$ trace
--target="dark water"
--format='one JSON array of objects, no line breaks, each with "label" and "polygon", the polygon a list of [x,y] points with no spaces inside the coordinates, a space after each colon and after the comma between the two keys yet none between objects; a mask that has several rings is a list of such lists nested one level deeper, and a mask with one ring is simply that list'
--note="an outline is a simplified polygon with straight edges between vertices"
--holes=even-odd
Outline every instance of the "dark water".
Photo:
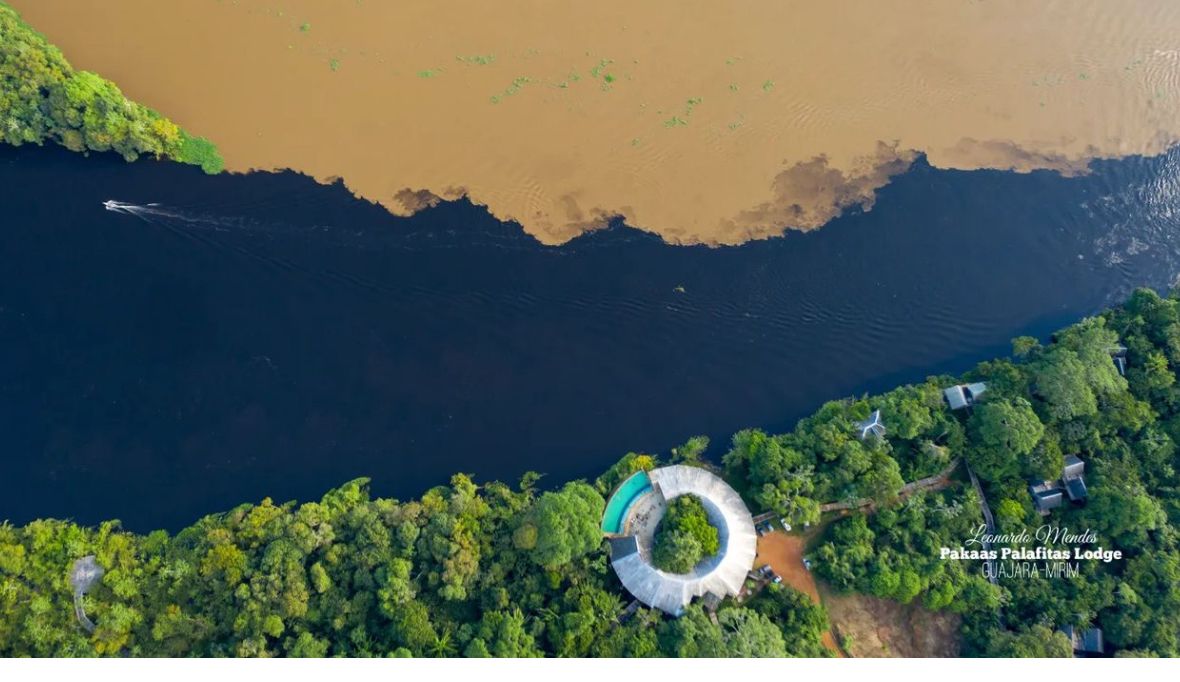
[{"label": "dark water", "polygon": [[[559,480],[595,474],[628,450],[662,451],[699,432],[713,436],[719,452],[730,432],[749,425],[784,429],[828,399],[967,368],[980,359],[1003,353],[1015,334],[1040,334],[1118,300],[1137,285],[1168,286],[1180,263],[1173,236],[1180,231],[1179,155],[1098,163],[1090,176],[1068,179],[1048,173],[944,172],[920,164],[883,190],[873,211],[844,217],[820,231],[734,248],[674,247],[622,226],[549,249],[467,203],[446,204],[407,220],[291,173],[209,177],[173,164],[75,156],[63,150],[0,148],[0,517],[19,523],[44,515],[89,522],[120,517],[130,528],[178,527],[205,513],[263,497],[309,499],[354,476],[372,476],[377,493],[408,498],[460,471],[511,481],[532,468]],[[107,198],[144,206],[134,215],[103,210]]]}]

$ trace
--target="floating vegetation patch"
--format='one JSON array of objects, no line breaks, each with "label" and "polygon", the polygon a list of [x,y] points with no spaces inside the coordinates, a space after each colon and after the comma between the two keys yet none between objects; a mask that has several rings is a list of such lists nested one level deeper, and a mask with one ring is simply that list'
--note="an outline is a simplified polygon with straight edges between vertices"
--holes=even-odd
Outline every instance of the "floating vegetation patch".
[{"label": "floating vegetation patch", "polygon": [[489,65],[495,62],[496,58],[494,54],[484,55],[456,56],[457,61],[471,65]]},{"label": "floating vegetation patch", "polygon": [[773,89],[775,84],[773,80],[766,80],[762,85],[762,90],[765,92],[769,92]]},{"label": "floating vegetation patch", "polygon": [[441,73],[442,69],[427,69],[419,71],[416,75],[420,78],[427,79],[432,78]]},{"label": "floating vegetation patch", "polygon": [[304,21],[299,27],[300,32],[305,33],[309,32],[311,29],[311,24]]},{"label": "floating vegetation patch", "polygon": [[532,82],[532,78],[525,76],[521,76],[514,79],[510,85],[501,93],[497,95],[493,95],[490,99],[491,103],[497,104],[505,98],[516,94],[526,85]]},{"label": "floating vegetation patch", "polygon": [[674,115],[663,122],[665,128],[669,128],[687,126],[689,119],[693,113],[695,107],[703,102],[703,98],[699,97],[695,97],[687,100],[682,114],[678,115]]},{"label": "floating vegetation patch", "polygon": [[590,69],[590,75],[594,78],[598,78],[609,65],[613,63],[613,60],[604,58],[596,65]]},{"label": "floating vegetation patch", "polygon": [[340,61],[334,57],[329,60],[329,66],[331,71],[335,72],[339,70],[340,66]]}]

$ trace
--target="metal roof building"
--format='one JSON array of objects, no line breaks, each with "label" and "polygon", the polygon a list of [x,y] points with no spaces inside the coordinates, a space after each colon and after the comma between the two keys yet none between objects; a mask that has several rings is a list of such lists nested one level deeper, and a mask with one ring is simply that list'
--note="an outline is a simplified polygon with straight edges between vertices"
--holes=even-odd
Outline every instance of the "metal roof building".
[{"label": "metal roof building", "polygon": [[[718,599],[739,593],[755,560],[757,537],[750,512],[736,491],[719,477],[704,469],[690,466],[674,465],[653,470],[648,473],[653,489],[651,494],[659,495],[665,503],[683,494],[692,494],[700,499],[708,514],[710,523],[718,529],[721,548],[717,554],[703,561],[686,574],[672,574],[658,569],[650,563],[651,538],[634,535],[612,538],[610,542],[612,565],[624,587],[641,602],[670,614],[679,615],[693,598],[711,595]],[[639,534],[654,534],[656,523],[645,524]]]},{"label": "metal roof building", "polygon": [[881,420],[881,414],[880,410],[874,410],[866,420],[856,422],[855,426],[859,430],[862,441],[870,435],[880,437],[885,437],[886,429]]},{"label": "metal roof building", "polygon": [[947,388],[943,392],[950,409],[955,410],[966,408],[974,404],[987,389],[986,383],[982,382],[967,384],[961,384]]}]

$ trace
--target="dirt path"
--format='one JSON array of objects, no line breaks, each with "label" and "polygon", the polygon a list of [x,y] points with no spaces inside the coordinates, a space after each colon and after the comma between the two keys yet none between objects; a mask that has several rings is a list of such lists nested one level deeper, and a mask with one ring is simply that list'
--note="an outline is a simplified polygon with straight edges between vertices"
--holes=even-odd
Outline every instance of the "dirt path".
[{"label": "dirt path", "polygon": [[[769,564],[775,572],[783,578],[784,583],[806,594],[817,604],[822,604],[816,581],[809,570],[802,564],[806,545],[806,537],[776,531],[760,537],[758,541],[758,552],[755,562],[755,568]],[[824,646],[840,657],[845,656],[837,645],[834,637],[829,630],[823,634],[822,641]]]}]

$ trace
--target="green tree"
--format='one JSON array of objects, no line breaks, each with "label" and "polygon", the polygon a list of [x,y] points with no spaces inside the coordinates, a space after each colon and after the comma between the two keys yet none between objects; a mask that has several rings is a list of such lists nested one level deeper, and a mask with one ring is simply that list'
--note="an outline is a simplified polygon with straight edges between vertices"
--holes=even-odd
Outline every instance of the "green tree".
[{"label": "green tree", "polygon": [[989,400],[976,407],[969,422],[973,445],[967,452],[968,461],[980,476],[994,480],[1018,474],[1021,464],[1021,458],[1030,453],[1040,440],[1045,428],[1026,399],[1019,397],[1009,400]]},{"label": "green tree", "polygon": [[714,555],[719,551],[720,545],[718,530],[711,524],[702,502],[695,495],[685,494],[669,500],[665,513],[657,527],[653,541],[652,560],[657,567],[670,572],[680,574],[687,573],[703,559]]},{"label": "green tree", "polygon": [[[604,498],[593,488],[584,482],[573,482],[565,485],[559,492],[547,492],[539,498],[524,524],[535,529],[535,538],[532,542],[531,558],[539,564],[548,568],[560,567],[598,547],[601,543],[601,531],[599,526],[605,507]],[[528,531],[523,531],[524,536],[534,535]]]},{"label": "green tree", "polygon": [[208,173],[220,173],[224,165],[214,146],[206,139],[191,136],[153,110],[128,100],[114,84],[93,73],[74,70],[57,49],[47,43],[44,37],[22,22],[16,11],[0,2],[0,140],[12,145],[54,141],[74,151],[115,151],[131,162],[145,153],[201,166]]},{"label": "green tree", "polygon": [[1033,625],[1027,629],[1017,632],[999,630],[994,633],[989,643],[988,655],[995,657],[1016,658],[1069,658],[1073,656],[1072,642],[1060,631],[1054,631],[1043,625]]}]

